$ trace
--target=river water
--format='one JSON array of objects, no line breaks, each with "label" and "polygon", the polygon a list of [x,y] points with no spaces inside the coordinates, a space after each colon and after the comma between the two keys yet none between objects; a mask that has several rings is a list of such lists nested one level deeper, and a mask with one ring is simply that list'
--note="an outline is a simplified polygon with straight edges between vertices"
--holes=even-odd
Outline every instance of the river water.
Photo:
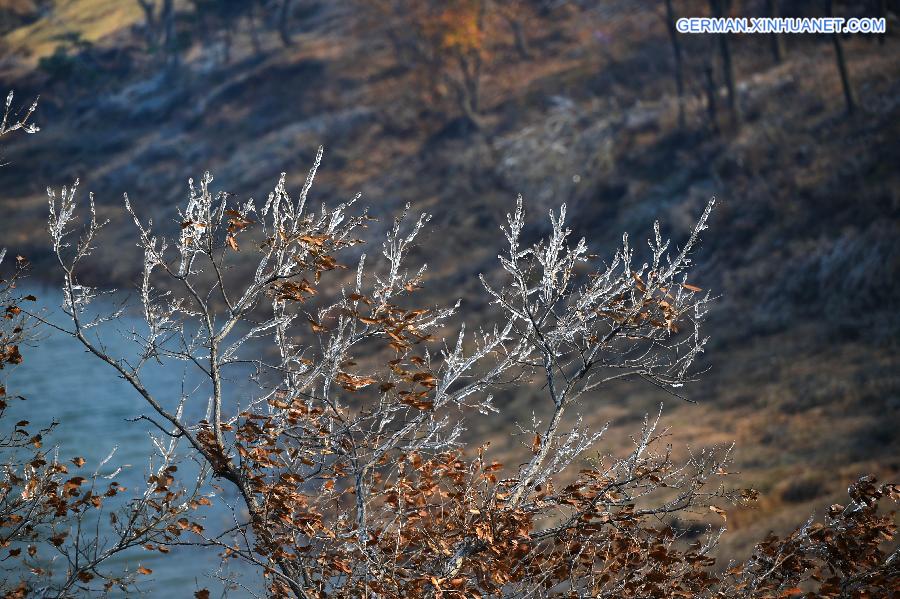
[{"label": "river water", "polygon": [[[140,397],[111,367],[90,354],[74,339],[45,326],[40,329],[40,340],[32,346],[22,347],[24,363],[0,372],[10,394],[25,396],[25,402],[11,402],[6,418],[8,425],[22,419],[30,421],[29,432],[55,421],[60,424],[47,439],[46,445],[58,445],[62,460],[81,455],[87,462],[84,468],[90,472],[115,448],[116,453],[109,463],[125,468],[114,479],[136,491],[147,472],[149,456],[154,452],[149,435],[150,427],[146,422],[128,422],[138,416],[150,413]],[[141,577],[140,589],[152,597],[191,597],[196,589],[207,588],[217,597],[224,585],[214,576],[221,565],[217,550],[175,547],[167,554],[139,549],[120,555],[111,565],[133,571],[140,565],[153,570],[151,575]],[[197,372],[187,371],[178,362],[164,365],[151,364],[141,373],[145,385],[172,407],[177,400],[181,390],[200,383]],[[141,330],[142,321],[137,314],[127,312],[118,322],[103,327],[102,340],[111,356],[135,355],[135,345],[127,334],[133,329]],[[57,289],[30,287],[22,290],[38,297],[38,306],[50,321],[64,324],[66,317],[59,309],[61,295]],[[241,583],[227,593],[229,597],[249,597],[262,591],[261,578],[248,568],[230,564],[229,569]],[[208,531],[226,528],[235,519],[231,511],[223,507],[221,500],[229,501],[235,497],[227,491],[209,508],[205,508],[203,524]],[[229,386],[235,395],[252,393],[254,386],[244,377],[235,377]],[[205,412],[205,398],[195,396],[186,410]],[[177,475],[190,476],[190,465],[180,467]],[[99,301],[99,310],[111,309],[110,301]],[[100,535],[109,535],[107,528]]]}]

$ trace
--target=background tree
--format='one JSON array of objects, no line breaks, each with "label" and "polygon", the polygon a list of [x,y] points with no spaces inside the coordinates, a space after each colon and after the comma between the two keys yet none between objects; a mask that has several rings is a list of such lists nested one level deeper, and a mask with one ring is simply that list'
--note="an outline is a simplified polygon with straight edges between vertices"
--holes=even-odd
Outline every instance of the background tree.
[{"label": "background tree", "polygon": [[483,120],[483,83],[487,70],[503,46],[501,40],[512,38],[509,44],[520,60],[530,57],[527,36],[527,22],[536,15],[531,2],[495,2],[491,0],[454,0],[447,2],[411,2],[407,0],[378,0],[363,3],[362,8],[369,16],[367,23],[381,31],[390,43],[399,64],[412,67],[419,75],[427,92],[422,104],[430,106],[449,92],[459,112],[474,129],[480,128]]},{"label": "background tree", "polygon": [[451,57],[456,64],[456,76],[449,70],[447,79],[454,90],[459,108],[469,121],[477,127],[480,121],[481,85],[482,72],[487,55],[487,33],[485,29],[488,4],[483,0],[457,0],[444,6],[430,21],[425,23],[426,29],[431,29],[430,35],[437,39],[440,52]]},{"label": "background tree", "polygon": [[148,46],[153,51],[162,50],[161,54],[167,73],[173,75],[177,72],[180,61],[177,34],[176,11],[173,0],[162,0],[160,5],[154,0],[137,0],[145,15],[145,29]]},{"label": "background tree", "polygon": [[[777,33],[770,33],[770,38],[772,55],[776,64],[781,64],[785,55],[784,40],[784,35]],[[767,17],[775,19],[780,17],[779,0],[766,0]]]},{"label": "background tree", "polygon": [[[843,44],[839,32],[835,32],[831,36],[832,43],[835,51],[835,57],[838,70],[840,77],[847,113],[851,114],[855,112],[857,103],[856,98],[849,76],[844,53]],[[833,0],[825,0],[825,7],[826,15],[830,17],[834,17],[834,4]]]},{"label": "background tree", "polygon": [[676,17],[671,0],[666,0],[665,7],[666,10],[665,15],[666,25],[672,47],[674,62],[673,74],[675,79],[678,104],[678,120],[679,128],[683,129],[685,125],[684,86],[684,71],[681,45],[679,39],[679,35],[676,29]]},{"label": "background tree", "polygon": [[290,30],[290,26],[293,4],[293,0],[281,0],[279,7],[278,27],[280,39],[281,39],[284,46],[290,46],[293,42]]},{"label": "background tree", "polygon": [[248,29],[254,49],[258,54],[261,50],[256,14],[259,9],[259,0],[191,0],[195,11],[200,18],[202,25],[209,35],[221,44],[222,54],[222,62],[226,64],[230,63],[234,38],[240,31],[242,20],[248,24]]},{"label": "background tree", "polygon": [[[716,35],[722,67],[722,74],[725,81],[727,91],[728,109],[733,127],[739,125],[741,120],[739,101],[736,89],[730,41],[730,34],[726,33]],[[730,14],[731,0],[710,0],[711,11],[714,18],[723,18]]]},{"label": "background tree", "polygon": [[706,99],[707,114],[710,126],[713,132],[718,133],[719,130],[717,105],[718,101],[718,88],[715,81],[713,61],[707,61],[703,66],[704,87],[705,91]]},{"label": "background tree", "polygon": [[525,0],[514,0],[505,2],[496,2],[496,9],[507,22],[513,35],[514,46],[520,60],[530,60],[532,57],[529,47],[528,35],[526,29],[527,23],[535,14],[533,3]]}]

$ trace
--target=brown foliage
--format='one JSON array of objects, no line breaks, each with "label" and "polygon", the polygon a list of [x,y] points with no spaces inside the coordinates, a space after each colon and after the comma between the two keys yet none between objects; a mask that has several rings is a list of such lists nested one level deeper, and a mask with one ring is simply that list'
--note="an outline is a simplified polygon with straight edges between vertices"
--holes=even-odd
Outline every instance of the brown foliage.
[{"label": "brown foliage", "polygon": [[767,598],[795,596],[800,597],[878,597],[900,592],[900,553],[896,550],[888,556],[884,549],[885,544],[894,538],[897,529],[895,511],[882,512],[882,500],[897,502],[900,498],[900,490],[896,484],[878,484],[874,477],[864,476],[848,488],[850,503],[846,506],[836,504],[829,507],[824,522],[810,521],[784,538],[771,535],[758,545],[750,559],[743,565],[728,572],[736,581],[731,588],[745,595]]}]

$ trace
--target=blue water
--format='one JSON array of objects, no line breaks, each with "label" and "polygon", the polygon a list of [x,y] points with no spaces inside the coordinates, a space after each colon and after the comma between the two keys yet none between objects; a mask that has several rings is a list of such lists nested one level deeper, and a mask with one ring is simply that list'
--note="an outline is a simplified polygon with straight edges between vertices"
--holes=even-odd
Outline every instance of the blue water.
[{"label": "blue water", "polygon": [[[154,451],[148,434],[152,427],[147,422],[128,422],[141,414],[151,414],[151,410],[128,384],[109,366],[90,354],[74,339],[45,326],[39,329],[40,339],[31,346],[22,347],[24,363],[0,372],[10,394],[25,396],[26,402],[12,402],[6,417],[7,426],[21,419],[30,421],[29,430],[34,431],[52,421],[60,422],[45,444],[59,446],[61,460],[82,456],[88,461],[83,470],[91,472],[115,447],[116,453],[102,472],[111,472],[113,464],[124,468],[114,479],[130,489],[138,490],[148,467],[148,459]],[[154,570],[151,575],[142,577],[141,589],[152,597],[191,596],[196,589],[208,588],[216,597],[223,584],[212,576],[221,566],[217,550],[175,547],[168,555],[139,549],[118,556],[113,566],[134,571],[139,565]],[[183,388],[193,388],[203,382],[197,371],[186,370],[180,361],[163,365],[150,365],[141,373],[144,384],[168,407],[174,407]],[[132,329],[141,330],[141,320],[135,311],[124,315],[118,322],[103,327],[100,335],[110,355],[130,356],[135,354],[136,346],[128,336]],[[208,532],[225,528],[234,522],[233,513],[222,505],[222,499],[234,505],[235,495],[227,488],[224,493],[213,500],[213,507],[204,509],[203,526]],[[23,294],[32,293],[39,298],[37,305],[50,321],[64,324],[66,316],[59,310],[60,293],[53,289],[34,287],[23,290]],[[257,593],[263,588],[256,571],[232,563],[227,567],[242,583]],[[253,393],[254,387],[242,373],[233,373],[229,387],[235,400]],[[206,410],[206,396],[202,386],[185,409],[200,418]],[[233,597],[251,596],[250,592],[239,587],[228,592]],[[190,464],[179,466],[178,476],[190,476]],[[99,302],[97,308],[102,311],[111,307],[110,300]]]}]

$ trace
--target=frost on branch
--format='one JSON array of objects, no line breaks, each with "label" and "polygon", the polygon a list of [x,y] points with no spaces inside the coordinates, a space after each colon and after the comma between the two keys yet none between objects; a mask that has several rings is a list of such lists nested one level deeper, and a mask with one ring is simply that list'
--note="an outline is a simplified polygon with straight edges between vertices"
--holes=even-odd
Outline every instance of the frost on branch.
[{"label": "frost on branch", "polygon": [[[260,209],[253,200],[235,204],[227,193],[213,192],[210,174],[190,183],[187,203],[178,212],[178,235],[166,238],[125,199],[144,257],[139,295],[146,328],[131,334],[139,350],[137,360],[107,355],[100,340],[84,333],[117,315],[86,316],[85,307],[96,293],[78,281],[79,265],[89,257],[102,227],[92,205],[84,227],[75,228],[75,186],[50,196],[49,232],[64,275],[65,309],[73,321],[70,333],[129,382],[151,411],[143,417],[165,434],[157,441],[160,455],[173,461],[179,443],[237,490],[251,519],[227,536],[203,537],[237,557],[276,568],[271,587],[303,596],[334,584],[347,591],[412,593],[460,571],[471,557],[488,549],[482,534],[469,539],[468,520],[484,511],[531,529],[534,540],[520,556],[537,569],[559,560],[559,544],[592,509],[608,518],[663,487],[681,491],[642,515],[682,510],[727,493],[718,486],[702,491],[696,485],[721,468],[727,456],[701,455],[677,466],[667,452],[656,454],[657,424],[648,422],[628,459],[594,466],[584,483],[602,495],[574,496],[571,486],[556,492],[552,483],[599,440],[601,433],[582,424],[562,431],[563,416],[580,398],[602,398],[603,384],[618,378],[639,377],[671,391],[688,380],[691,363],[706,342],[698,332],[709,296],[687,282],[690,254],[709,217],[711,202],[684,247],[671,255],[656,226],[648,263],[635,267],[629,241],[602,267],[591,273],[587,241],[571,242],[563,207],[551,216],[551,235],[530,246],[523,246],[524,210],[520,199],[504,230],[509,249],[499,258],[506,280],[499,285],[483,284],[495,303],[497,317],[488,329],[446,335],[460,306],[421,308],[410,303],[426,277],[425,264],[409,270],[405,258],[429,216],[409,219],[408,208],[396,218],[376,259],[359,254],[355,269],[341,260],[358,243],[369,217],[353,210],[358,197],[336,207],[312,209],[308,195],[322,156],[321,150],[298,196],[290,196],[283,175]],[[551,415],[547,423],[531,422],[532,456],[512,478],[498,480],[479,458],[469,463],[462,436],[468,411],[497,412],[492,393],[534,383],[546,392]],[[179,362],[206,381],[190,391],[150,392],[141,380],[142,367],[151,360]],[[253,397],[236,398],[227,390],[232,372],[250,364],[260,391]],[[457,539],[439,551],[456,559],[423,562],[423,533],[431,525],[438,536]],[[425,475],[425,463],[436,478],[423,495],[409,482]],[[486,589],[513,579],[489,582],[486,569],[466,583]],[[261,353],[259,343],[267,338],[275,351]],[[328,280],[333,290],[327,298],[321,285]]]},{"label": "frost on branch", "polygon": [[[0,593],[5,597],[66,597],[108,594],[113,587],[128,592],[149,569],[131,565],[132,560],[114,560],[125,552],[148,551],[168,552],[180,533],[177,524],[208,499],[198,494],[207,476],[202,465],[197,480],[175,481],[177,438],[157,439],[158,455],[151,456],[144,485],[126,495],[126,488],[113,480],[122,470],[110,464],[115,452],[93,467],[83,457],[63,458],[58,447],[51,444],[56,421],[42,427],[23,419],[13,423],[10,405],[26,400],[7,390],[5,379],[0,379],[0,547],[5,551],[0,564]],[[77,241],[72,234],[76,185],[63,191],[58,199],[51,191],[49,226],[53,248],[65,272],[64,307],[76,326],[71,333],[84,340],[84,330],[118,318],[118,310],[83,321],[81,315],[97,291],[77,283],[73,267],[91,253],[93,240],[100,228],[91,199],[89,223]],[[35,296],[22,294],[18,285],[30,269],[27,258],[16,255],[12,274],[0,279],[0,304],[4,309],[0,322],[0,371],[24,361],[19,345],[35,345],[41,326],[56,326],[44,320],[44,313],[34,309]],[[12,94],[8,95],[0,136],[13,131],[38,132],[37,127],[28,122],[37,104],[11,119]],[[6,256],[6,249],[0,249],[0,266]],[[100,522],[109,520],[101,533]]]},{"label": "frost on branch", "polygon": [[[75,241],[73,189],[51,199],[50,234],[63,271],[71,334],[130,384],[148,412],[140,417],[156,427],[159,454],[165,464],[186,455],[204,465],[197,486],[229,484],[240,500],[231,529],[216,531],[190,527],[192,541],[262,568],[272,595],[306,597],[580,596],[603,597],[702,596],[719,583],[709,569],[720,530],[711,526],[702,541],[688,545],[666,519],[673,514],[726,514],[720,505],[746,498],[722,485],[731,448],[693,452],[681,461],[673,456],[657,417],[647,418],[625,457],[589,456],[603,435],[577,416],[578,405],[604,401],[608,383],[624,378],[656,386],[678,397],[707,341],[700,329],[711,297],[690,281],[691,256],[714,208],[711,201],[680,249],[663,239],[657,223],[648,242],[647,262],[638,261],[626,235],[620,248],[604,261],[589,254],[587,240],[572,241],[564,207],[550,214],[550,235],[529,245],[523,239],[525,216],[521,198],[503,228],[506,241],[498,274],[481,277],[492,306],[480,329],[454,323],[460,302],[434,308],[416,305],[417,292],[426,282],[426,265],[407,265],[407,255],[429,217],[399,214],[374,257],[359,251],[369,217],[356,208],[358,197],[333,207],[315,206],[309,196],[322,151],[297,195],[291,195],[283,175],[261,207],[213,190],[210,174],[190,184],[187,202],[177,213],[177,234],[167,236],[125,199],[144,257],[139,295],[146,327],[131,332],[138,359],[108,355],[97,337],[112,314],[88,319],[83,309],[91,294],[79,283],[79,265],[88,258],[100,228],[92,211]],[[484,446],[469,446],[463,433],[473,412],[504,411],[493,396],[518,390],[541,393],[544,417],[517,425],[527,438],[525,463],[509,470],[490,459]],[[141,369],[151,360],[180,365],[201,383],[165,390],[146,388]],[[233,380],[249,376],[256,385],[254,393],[234,393]]]},{"label": "frost on branch", "polygon": [[34,113],[37,109],[38,103],[37,98],[26,108],[14,112],[12,106],[15,92],[11,91],[7,95],[4,107],[2,119],[0,122],[0,136],[20,130],[28,134],[33,134],[39,132],[40,128],[31,121]]}]

